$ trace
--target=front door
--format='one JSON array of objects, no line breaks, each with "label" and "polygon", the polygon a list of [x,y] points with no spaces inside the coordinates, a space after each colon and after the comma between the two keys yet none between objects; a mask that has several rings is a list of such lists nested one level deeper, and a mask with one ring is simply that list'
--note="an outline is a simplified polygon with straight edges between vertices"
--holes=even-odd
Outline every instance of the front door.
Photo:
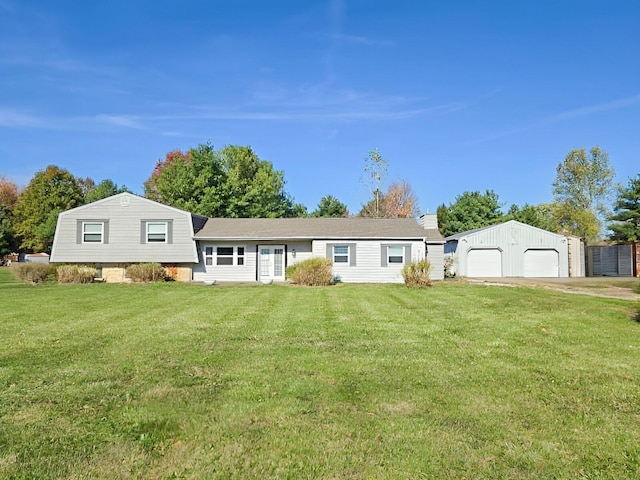
[{"label": "front door", "polygon": [[259,270],[258,274],[260,282],[267,283],[274,281],[284,281],[285,278],[284,245],[259,245],[259,261],[258,266]]}]

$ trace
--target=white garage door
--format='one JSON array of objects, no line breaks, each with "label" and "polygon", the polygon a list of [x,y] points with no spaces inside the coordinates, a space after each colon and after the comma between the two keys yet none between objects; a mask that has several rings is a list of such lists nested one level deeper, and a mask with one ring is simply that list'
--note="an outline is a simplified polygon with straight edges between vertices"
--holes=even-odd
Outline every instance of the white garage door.
[{"label": "white garage door", "polygon": [[552,249],[534,249],[525,251],[524,256],[524,277],[559,277],[559,255],[557,251]]},{"label": "white garage door", "polygon": [[498,249],[471,249],[467,255],[467,277],[502,277],[502,252]]}]

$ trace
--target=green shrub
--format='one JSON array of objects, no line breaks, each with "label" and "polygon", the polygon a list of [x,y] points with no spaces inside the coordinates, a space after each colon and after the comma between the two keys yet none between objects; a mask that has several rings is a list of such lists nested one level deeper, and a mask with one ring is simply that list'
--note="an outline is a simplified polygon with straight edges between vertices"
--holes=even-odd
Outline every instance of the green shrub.
[{"label": "green shrub", "polygon": [[326,286],[334,284],[334,279],[332,269],[333,260],[324,258],[312,258],[298,263],[287,268],[286,274],[290,277],[293,282],[300,285],[311,286]]},{"label": "green shrub", "polygon": [[20,263],[12,267],[13,271],[20,280],[26,283],[37,284],[44,282],[52,272],[52,268],[49,264],[39,263],[32,263]]},{"label": "green shrub", "polygon": [[162,265],[158,263],[142,263],[138,264],[132,264],[126,268],[126,276],[134,282],[139,283],[144,283],[162,281],[166,280],[166,271]]},{"label": "green shrub", "polygon": [[431,265],[429,261],[425,259],[422,260],[408,263],[404,265],[402,272],[403,277],[406,285],[412,287],[424,287],[431,286],[432,283],[429,274],[431,269]]},{"label": "green shrub", "polygon": [[93,282],[97,272],[96,268],[85,265],[62,265],[57,267],[57,277],[59,283],[74,283],[85,284]]}]

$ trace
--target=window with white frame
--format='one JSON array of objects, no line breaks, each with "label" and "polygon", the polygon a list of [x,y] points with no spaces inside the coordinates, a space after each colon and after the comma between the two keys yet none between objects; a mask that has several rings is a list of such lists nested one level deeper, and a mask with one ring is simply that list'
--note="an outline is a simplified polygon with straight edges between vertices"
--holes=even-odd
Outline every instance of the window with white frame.
[{"label": "window with white frame", "polygon": [[82,227],[82,243],[103,243],[104,235],[104,222],[83,222]]},{"label": "window with white frame", "polygon": [[349,247],[346,245],[333,245],[333,263],[340,263],[349,264]]},{"label": "window with white frame", "polygon": [[152,222],[150,221],[146,223],[146,237],[147,243],[167,243],[167,222]]},{"label": "window with white frame", "polygon": [[237,247],[237,265],[241,266],[244,265],[244,261],[245,249],[244,247]]},{"label": "window with white frame", "polygon": [[387,258],[388,264],[404,264],[404,246],[387,246]]},{"label": "window with white frame", "polygon": [[213,264],[213,247],[209,246],[205,247],[205,256],[204,254],[205,260],[205,265],[210,266],[214,265]]}]

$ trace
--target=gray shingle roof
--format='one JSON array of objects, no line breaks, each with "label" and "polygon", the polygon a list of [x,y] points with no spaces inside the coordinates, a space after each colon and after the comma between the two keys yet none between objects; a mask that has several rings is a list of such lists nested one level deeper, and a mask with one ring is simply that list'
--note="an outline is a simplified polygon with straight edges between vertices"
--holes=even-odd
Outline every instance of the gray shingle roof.
[{"label": "gray shingle roof", "polygon": [[355,217],[347,218],[209,218],[203,228],[194,236],[199,240],[238,239],[270,240],[289,239],[422,239],[426,237],[429,241],[443,241],[442,237],[437,230],[424,230],[413,218],[381,219],[375,219]]}]

